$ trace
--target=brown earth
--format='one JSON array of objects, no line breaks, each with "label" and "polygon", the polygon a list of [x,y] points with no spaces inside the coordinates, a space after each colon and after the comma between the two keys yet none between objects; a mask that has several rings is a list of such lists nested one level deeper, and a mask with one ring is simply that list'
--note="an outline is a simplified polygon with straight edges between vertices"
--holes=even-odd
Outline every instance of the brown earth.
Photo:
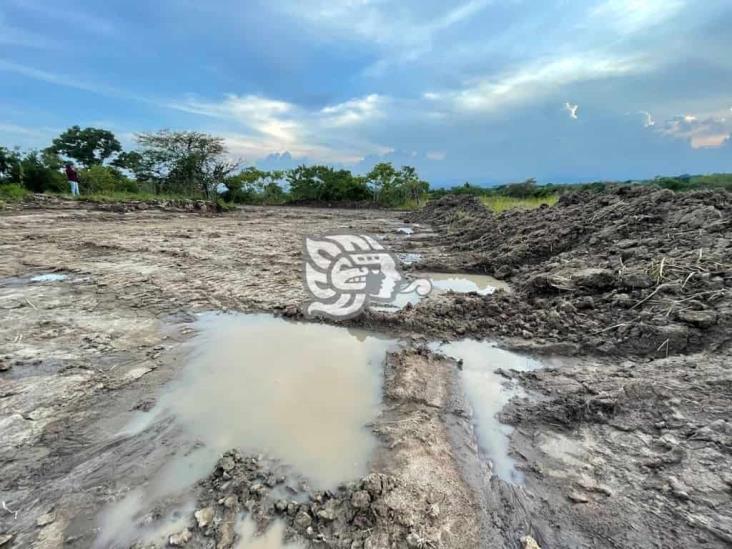
[{"label": "brown earth", "polygon": [[[119,436],[129,409],[148,410],[163,384],[175,378],[187,354],[193,313],[212,310],[265,311],[297,317],[305,295],[300,282],[302,236],[343,230],[381,235],[394,251],[421,253],[420,269],[487,272],[512,281],[514,294],[439,294],[392,316],[371,311],[353,323],[403,337],[404,348],[386,358],[383,414],[370,426],[381,442],[367,476],[328,494],[302,488],[284,503],[277,490],[279,466],[231,451],[193,491],[200,514],[184,518],[189,547],[230,547],[237,537],[231,526],[241,511],[253,516],[261,526],[282,518],[291,537],[318,547],[723,547],[732,542],[730,374],[731,203],[725,193],[670,194],[666,191],[620,190],[611,195],[566,196],[556,207],[493,216],[472,200],[442,200],[412,218],[420,223],[412,237],[395,234],[404,215],[385,211],[253,208],[216,216],[208,208],[174,204],[93,206],[61,201],[0,212],[0,434],[0,501],[0,547],[90,547],[96,539],[98,510],[143,485],[174,453],[194,449],[196,441],[181,441],[173,425],[162,425],[135,436]],[[425,350],[424,342],[468,336],[495,339],[510,347],[554,358],[560,366],[529,372],[504,371],[505,380],[522,384],[527,394],[505,408],[501,418],[514,426],[511,451],[526,479],[523,486],[510,485],[495,477],[476,440],[454,361]],[[51,272],[67,276],[56,282],[30,282],[32,275]],[[161,512],[153,510],[144,520],[155,524]]]}]

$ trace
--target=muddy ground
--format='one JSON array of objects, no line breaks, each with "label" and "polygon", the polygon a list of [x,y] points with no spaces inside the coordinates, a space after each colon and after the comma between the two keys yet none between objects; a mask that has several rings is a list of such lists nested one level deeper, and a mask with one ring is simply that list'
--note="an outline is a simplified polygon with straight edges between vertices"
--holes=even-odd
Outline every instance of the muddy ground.
[{"label": "muddy ground", "polygon": [[[233,450],[189,492],[191,509],[165,535],[188,547],[231,547],[238,541],[234,523],[245,514],[263,528],[277,518],[288,538],[305,545],[339,547],[724,547],[732,542],[730,307],[732,233],[729,194],[670,195],[665,191],[621,191],[614,195],[565,197],[556,207],[492,217],[470,200],[443,201],[414,216],[396,212],[302,208],[246,208],[219,216],[205,204],[101,205],[44,200],[0,212],[0,466],[0,547],[120,547],[113,538],[100,544],[100,510],[127,497],[174,456],[194,451],[200,443],[183,438],[174,424],[162,423],[135,435],[123,433],[131,412],[151,410],[162,386],[176,378],[187,359],[196,313],[207,311],[269,312],[296,319],[306,297],[301,284],[301,245],[303,236],[343,230],[379,235],[398,254],[419,254],[408,268],[484,272],[512,282],[514,293],[436,295],[395,315],[370,312],[350,324],[388,333],[403,342],[385,361],[382,412],[369,427],[379,440],[366,475],[331,491],[314,491],[300,481],[287,499],[277,489],[283,474],[278,464]],[[530,372],[504,371],[505,382],[519,384],[525,393],[502,410],[501,419],[514,426],[510,450],[524,478],[518,485],[497,478],[476,439],[474,424],[459,377],[460,364],[425,347],[431,340],[483,337],[551,360],[552,367]],[[165,501],[130,523],[155,526],[174,502]],[[406,217],[419,222],[412,236],[397,232]]]}]

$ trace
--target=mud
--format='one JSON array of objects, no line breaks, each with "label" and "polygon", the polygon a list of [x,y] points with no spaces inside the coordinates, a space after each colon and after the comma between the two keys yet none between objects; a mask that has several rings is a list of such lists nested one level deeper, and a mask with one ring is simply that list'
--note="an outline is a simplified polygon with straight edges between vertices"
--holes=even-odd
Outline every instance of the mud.
[{"label": "mud", "polygon": [[[730,200],[724,193],[670,194],[664,191],[622,190],[606,195],[569,195],[555,207],[493,216],[473,201],[447,199],[411,216],[380,210],[248,207],[223,215],[184,204],[97,206],[42,198],[0,213],[0,501],[0,546],[5,547],[249,547],[519,547],[725,547],[732,542],[730,389]],[[440,291],[397,312],[370,311],[346,327],[384,334],[400,344],[383,358],[383,384],[358,422],[374,442],[357,447],[355,468],[318,470],[318,432],[304,416],[278,455],[278,425],[259,420],[252,393],[234,386],[254,372],[231,366],[244,351],[232,350],[218,378],[200,362],[200,313],[268,313],[297,320],[306,297],[301,284],[300,248],[303,236],[339,230],[378,235],[401,259],[412,277],[422,272],[483,274],[508,282],[512,291]],[[354,389],[339,391],[327,369],[312,371],[311,409],[349,396]],[[458,347],[466,338],[496,342],[466,355]],[[252,340],[209,337],[214,349],[236,341],[250,348]],[[279,366],[306,363],[293,347]],[[258,438],[252,428],[269,426],[271,439]],[[523,357],[490,352],[496,344]],[[225,400],[230,390],[247,401]],[[362,380],[364,398],[375,390]],[[180,411],[194,410],[190,423]]]}]

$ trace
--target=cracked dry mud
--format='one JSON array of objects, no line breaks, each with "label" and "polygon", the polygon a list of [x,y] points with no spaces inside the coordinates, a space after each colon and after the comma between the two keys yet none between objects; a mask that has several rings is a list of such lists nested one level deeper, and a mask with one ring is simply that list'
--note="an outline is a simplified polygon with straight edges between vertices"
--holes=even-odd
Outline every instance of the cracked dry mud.
[{"label": "cracked dry mud", "polygon": [[[519,547],[724,547],[732,543],[730,316],[730,195],[705,194],[679,198],[618,193],[605,198],[565,199],[555,208],[490,217],[472,203],[439,203],[422,213],[412,235],[402,231],[405,215],[397,212],[298,208],[245,208],[223,216],[173,205],[97,207],[62,201],[39,202],[0,213],[0,495],[0,547],[130,547],[130,537],[105,536],[104,510],[133,500],[140,489],[160,496],[124,516],[128,531],[161,533],[157,546],[247,547],[251,530],[279,532],[295,547]],[[298,319],[305,296],[301,283],[301,238],[339,230],[378,235],[398,254],[420,254],[412,270],[471,270],[510,280],[515,292],[489,295],[441,293],[394,314],[371,311],[348,325],[367,328],[401,341],[384,358],[380,411],[366,427],[378,442],[361,476],[322,490],[286,463],[233,447],[208,468],[194,466],[190,485],[176,492],[161,490],[160,474],[166,466],[197,454],[203,444],[166,417],[130,432],[130,419],[153,415],[162,390],[181,377],[199,329],[196,314],[210,311],[263,312]],[[506,381],[523,389],[499,414],[511,426],[510,453],[524,481],[513,484],[498,477],[477,437],[474,414],[465,396],[459,361],[433,350],[432,341],[482,337],[542,359],[546,367],[532,371],[498,370]],[[31,278],[47,272],[61,275],[49,280]],[[670,303],[684,305],[666,315]]]}]

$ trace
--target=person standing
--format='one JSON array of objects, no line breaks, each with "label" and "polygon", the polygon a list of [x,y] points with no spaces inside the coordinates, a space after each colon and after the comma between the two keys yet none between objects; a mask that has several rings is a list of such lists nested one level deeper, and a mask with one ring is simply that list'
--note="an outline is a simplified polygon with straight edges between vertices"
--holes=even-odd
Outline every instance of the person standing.
[{"label": "person standing", "polygon": [[70,186],[72,196],[79,196],[78,174],[75,168],[71,162],[66,163],[65,172]]}]

